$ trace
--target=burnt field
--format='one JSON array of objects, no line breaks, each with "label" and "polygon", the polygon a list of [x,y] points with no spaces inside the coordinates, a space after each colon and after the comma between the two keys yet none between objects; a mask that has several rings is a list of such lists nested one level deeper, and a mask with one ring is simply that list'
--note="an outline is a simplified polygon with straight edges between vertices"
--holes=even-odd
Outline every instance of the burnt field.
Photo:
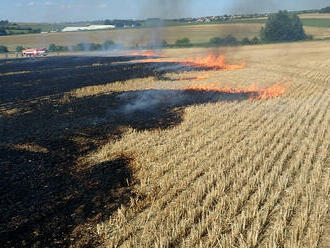
[{"label": "burnt field", "polygon": [[134,90],[125,92],[115,91],[95,96],[75,97],[67,93],[88,86],[96,86],[152,77],[158,80],[165,80],[166,69],[159,70],[155,68],[173,68],[171,63],[131,63],[132,60],[146,59],[142,57],[89,57],[54,57],[33,59],[1,60],[0,65],[0,182],[1,186],[0,211],[1,220],[0,243],[7,247],[62,247],[74,245],[78,247],[95,246],[101,242],[95,232],[95,225],[101,221],[106,221],[121,204],[127,204],[134,193],[131,186],[135,181],[131,164],[133,158],[120,153],[116,159],[91,165],[83,160],[84,156],[96,151],[111,140],[119,140],[124,129],[128,127],[138,130],[168,129],[181,123],[184,108],[190,105],[221,101],[245,101],[249,96],[245,93],[199,92],[192,90],[159,89],[155,90]]},{"label": "burnt field", "polygon": [[329,47],[326,42],[269,45],[226,49],[226,56],[212,50],[200,49],[183,49],[164,51],[162,56],[151,53],[136,52],[116,57],[96,57],[78,56],[0,61],[0,241],[2,247],[272,247],[329,247],[330,146]]}]

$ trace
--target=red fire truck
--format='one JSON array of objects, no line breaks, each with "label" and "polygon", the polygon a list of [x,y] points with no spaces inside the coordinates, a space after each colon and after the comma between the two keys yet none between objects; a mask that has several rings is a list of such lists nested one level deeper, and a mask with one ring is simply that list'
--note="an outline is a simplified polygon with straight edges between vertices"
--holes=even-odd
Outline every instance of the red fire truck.
[{"label": "red fire truck", "polygon": [[48,54],[48,50],[44,48],[42,49],[27,49],[22,51],[22,55],[26,57],[36,57],[47,56]]}]

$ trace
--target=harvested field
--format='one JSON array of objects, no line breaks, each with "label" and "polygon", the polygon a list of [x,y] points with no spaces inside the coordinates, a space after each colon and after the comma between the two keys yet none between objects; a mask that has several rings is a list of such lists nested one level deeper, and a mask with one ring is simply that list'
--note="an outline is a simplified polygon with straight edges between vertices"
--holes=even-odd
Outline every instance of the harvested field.
[{"label": "harvested field", "polygon": [[[246,37],[251,38],[260,35],[260,30],[264,23],[262,22],[264,18],[252,19],[236,20],[237,23],[223,24],[213,24],[191,25],[164,27],[159,29],[145,28],[137,29],[107,30],[82,32],[34,34],[3,36],[0,39],[0,44],[8,47],[10,51],[15,51],[17,46],[32,47],[49,47],[50,44],[55,43],[56,45],[69,46],[75,45],[82,42],[102,43],[108,40],[112,40],[125,46],[145,46],[156,36],[161,40],[165,40],[169,43],[173,44],[177,40],[186,37],[190,39],[192,43],[205,43],[214,37],[224,37],[228,35],[232,35],[241,40]],[[326,14],[305,14],[301,16],[307,34],[315,36],[313,38],[321,39],[330,37],[329,25],[330,15]]]},{"label": "harvested field", "polygon": [[314,13],[310,14],[303,14],[299,15],[300,18],[305,19],[330,19],[330,14],[325,13],[319,14],[321,13]]},{"label": "harvested field", "polygon": [[101,43],[107,40],[112,40],[120,44],[127,46],[134,46],[137,44],[141,46],[147,45],[152,40],[155,35],[161,40],[164,39],[171,43],[175,43],[176,40],[188,37],[193,43],[208,42],[212,37],[219,36],[224,37],[231,34],[240,39],[247,37],[251,38],[259,34],[262,24],[230,24],[226,25],[202,25],[182,26],[166,27],[158,29],[145,28],[141,29],[111,30],[100,31],[80,32],[60,33],[38,34],[34,34],[15,36],[3,36],[0,40],[0,44],[7,46],[14,51],[17,45],[23,45],[26,47],[47,47],[52,43],[59,45],[75,45],[81,42],[90,42]]},{"label": "harvested field", "polygon": [[[126,57],[53,57],[34,60],[3,60],[0,64],[0,134],[2,138],[0,145],[0,183],[9,186],[0,190],[1,216],[0,242],[8,246],[67,247],[99,246],[104,247],[329,247],[330,225],[329,207],[330,189],[330,77],[329,42],[311,42],[231,48],[211,52],[225,53],[229,64],[239,65],[245,62],[245,67],[201,68],[205,60],[191,59],[209,54],[207,49],[168,50],[163,52],[164,58]],[[258,98],[254,95],[275,85],[283,85],[284,91],[266,98]],[[190,61],[180,67],[176,61]],[[191,70],[192,61],[198,65]]]}]

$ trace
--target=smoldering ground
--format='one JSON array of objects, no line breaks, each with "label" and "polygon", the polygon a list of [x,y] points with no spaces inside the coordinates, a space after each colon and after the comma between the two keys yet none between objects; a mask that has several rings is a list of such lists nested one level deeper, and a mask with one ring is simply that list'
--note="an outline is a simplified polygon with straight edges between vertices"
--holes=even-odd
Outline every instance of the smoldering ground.
[{"label": "smoldering ground", "polygon": [[219,102],[242,101],[249,99],[250,94],[240,93],[233,93],[209,91],[203,91],[184,89],[167,90],[161,89],[148,89],[150,90],[130,91],[119,94],[116,98],[117,104],[113,107],[108,109],[106,117],[101,120],[104,122],[111,123],[131,127],[138,130],[142,130],[154,128],[166,129],[177,125],[183,121],[183,112],[185,108],[194,105],[196,105]]}]

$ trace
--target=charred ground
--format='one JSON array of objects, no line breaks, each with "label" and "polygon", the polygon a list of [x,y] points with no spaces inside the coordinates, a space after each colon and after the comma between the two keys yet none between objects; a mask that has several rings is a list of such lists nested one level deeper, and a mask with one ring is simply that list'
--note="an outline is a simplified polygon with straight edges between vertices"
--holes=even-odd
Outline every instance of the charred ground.
[{"label": "charred ground", "polygon": [[[134,158],[119,154],[117,159],[93,165],[84,163],[81,158],[97,149],[110,140],[120,139],[123,127],[130,127],[137,130],[166,129],[182,123],[184,108],[190,105],[221,101],[235,101],[246,100],[249,96],[245,94],[233,94],[217,92],[204,92],[172,90],[147,90],[123,92],[110,92],[92,97],[72,98],[65,102],[61,101],[67,92],[87,86],[155,76],[160,81],[166,71],[156,71],[157,66],[171,66],[166,64],[129,63],[140,58],[124,57],[51,57],[34,60],[26,59],[0,61],[0,178],[1,190],[0,195],[1,217],[0,242],[6,247],[64,247],[72,245],[79,247],[95,246],[99,242],[95,230],[95,223],[108,218],[122,204],[126,204],[134,194],[130,187],[134,182],[134,176],[131,164]],[[142,102],[147,108],[135,107]]]}]

